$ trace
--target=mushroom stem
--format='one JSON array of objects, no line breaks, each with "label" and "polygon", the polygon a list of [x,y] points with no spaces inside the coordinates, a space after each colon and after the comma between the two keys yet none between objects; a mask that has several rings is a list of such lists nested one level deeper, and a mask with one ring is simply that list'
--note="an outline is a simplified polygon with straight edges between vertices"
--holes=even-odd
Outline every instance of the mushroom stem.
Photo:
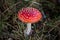
[{"label": "mushroom stem", "polygon": [[31,23],[27,23],[27,32],[26,32],[28,36],[30,34],[31,30]]},{"label": "mushroom stem", "polygon": [[27,27],[25,31],[24,29],[24,35],[26,36],[30,34],[31,30],[31,23],[27,23]]}]

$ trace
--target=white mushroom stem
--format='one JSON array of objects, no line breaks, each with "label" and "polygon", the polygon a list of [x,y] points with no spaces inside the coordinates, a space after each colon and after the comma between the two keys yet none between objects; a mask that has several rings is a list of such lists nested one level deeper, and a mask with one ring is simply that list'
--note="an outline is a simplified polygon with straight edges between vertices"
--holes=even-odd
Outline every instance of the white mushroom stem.
[{"label": "white mushroom stem", "polygon": [[27,27],[26,30],[24,30],[25,35],[29,35],[31,31],[31,23],[27,23]]},{"label": "white mushroom stem", "polygon": [[28,23],[27,26],[27,35],[29,35],[31,31],[31,23]]}]

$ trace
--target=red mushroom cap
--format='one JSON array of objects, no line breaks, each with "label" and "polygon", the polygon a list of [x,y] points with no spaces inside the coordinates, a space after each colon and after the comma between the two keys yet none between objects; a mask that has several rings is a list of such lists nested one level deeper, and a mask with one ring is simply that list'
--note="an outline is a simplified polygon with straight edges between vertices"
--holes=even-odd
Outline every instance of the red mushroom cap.
[{"label": "red mushroom cap", "polygon": [[28,8],[22,8],[22,10],[18,11],[18,16],[19,20],[23,21],[21,22],[30,23],[34,23],[40,20],[41,20],[42,16],[41,12],[40,11],[36,9],[31,7],[26,7]]}]

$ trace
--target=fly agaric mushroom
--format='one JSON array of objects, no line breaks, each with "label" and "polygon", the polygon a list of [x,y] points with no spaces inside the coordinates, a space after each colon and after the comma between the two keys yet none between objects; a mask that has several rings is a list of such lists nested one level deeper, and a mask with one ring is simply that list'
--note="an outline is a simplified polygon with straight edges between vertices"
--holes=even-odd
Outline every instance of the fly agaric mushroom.
[{"label": "fly agaric mushroom", "polygon": [[22,8],[22,10],[18,11],[18,19],[22,21],[23,22],[27,23],[27,27],[25,31],[23,32],[27,35],[29,35],[31,31],[31,23],[34,23],[39,21],[40,19],[41,21],[42,16],[41,12],[37,9],[30,7],[26,7],[28,8]]}]

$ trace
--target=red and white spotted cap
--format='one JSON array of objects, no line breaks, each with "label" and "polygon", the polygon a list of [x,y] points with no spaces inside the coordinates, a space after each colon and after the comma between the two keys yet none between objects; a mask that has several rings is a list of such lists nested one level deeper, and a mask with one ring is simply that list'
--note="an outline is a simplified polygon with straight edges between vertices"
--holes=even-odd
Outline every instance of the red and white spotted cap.
[{"label": "red and white spotted cap", "polygon": [[19,10],[18,13],[18,19],[22,21],[22,22],[29,23],[34,23],[40,20],[41,20],[42,16],[41,12],[37,9],[36,8],[28,7],[26,8],[22,8],[22,10]]}]

